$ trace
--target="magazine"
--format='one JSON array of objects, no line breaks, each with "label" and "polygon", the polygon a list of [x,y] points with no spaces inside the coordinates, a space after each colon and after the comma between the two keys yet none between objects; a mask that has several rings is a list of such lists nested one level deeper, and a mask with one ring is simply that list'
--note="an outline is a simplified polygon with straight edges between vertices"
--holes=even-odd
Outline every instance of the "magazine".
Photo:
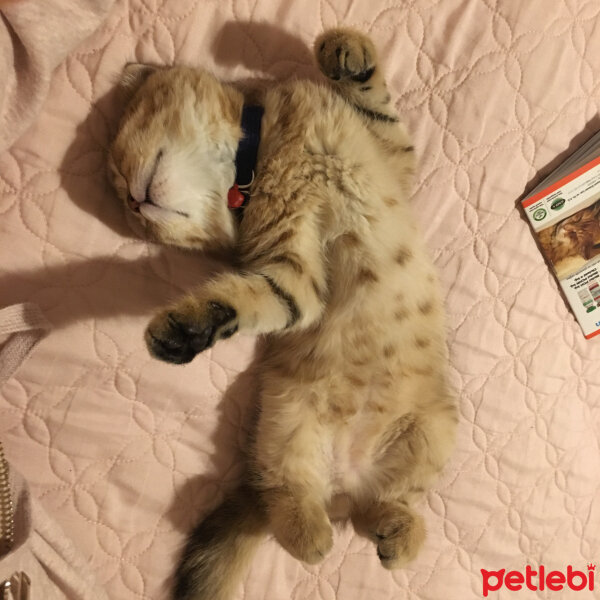
[{"label": "magazine", "polygon": [[539,243],[542,252],[553,269],[560,285],[587,339],[600,335],[600,131],[571,156],[529,193],[521,202]]}]

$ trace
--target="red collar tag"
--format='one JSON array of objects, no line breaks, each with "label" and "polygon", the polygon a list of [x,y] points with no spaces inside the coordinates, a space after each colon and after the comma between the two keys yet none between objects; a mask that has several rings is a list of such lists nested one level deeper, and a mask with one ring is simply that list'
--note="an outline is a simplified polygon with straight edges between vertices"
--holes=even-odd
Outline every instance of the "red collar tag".
[{"label": "red collar tag", "polygon": [[244,204],[245,198],[244,194],[240,190],[236,182],[229,190],[227,195],[228,199],[228,206],[230,209],[239,208]]}]

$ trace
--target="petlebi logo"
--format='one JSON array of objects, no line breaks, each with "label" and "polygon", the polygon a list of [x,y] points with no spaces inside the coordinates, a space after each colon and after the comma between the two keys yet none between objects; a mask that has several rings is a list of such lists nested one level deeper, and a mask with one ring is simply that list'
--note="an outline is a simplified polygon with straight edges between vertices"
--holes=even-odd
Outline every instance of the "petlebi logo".
[{"label": "petlebi logo", "polygon": [[561,591],[566,587],[574,591],[588,590],[593,591],[595,584],[594,578],[595,572],[595,564],[588,564],[586,571],[575,570],[571,565],[567,566],[566,572],[555,570],[547,571],[545,565],[540,565],[538,570],[534,570],[531,566],[527,565],[524,572],[513,570],[508,572],[504,569],[493,571],[481,569],[483,580],[482,592],[485,598],[492,591],[497,591],[504,587],[512,591],[518,591],[525,587],[533,592],[538,590]]}]

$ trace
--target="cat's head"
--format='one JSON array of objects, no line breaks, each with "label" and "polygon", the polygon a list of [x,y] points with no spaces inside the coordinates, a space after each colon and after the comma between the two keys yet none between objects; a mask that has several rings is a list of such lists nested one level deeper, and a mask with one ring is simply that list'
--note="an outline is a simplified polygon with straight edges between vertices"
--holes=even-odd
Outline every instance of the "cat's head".
[{"label": "cat's head", "polygon": [[117,135],[110,149],[108,161],[110,179],[118,195],[124,202],[127,210],[139,218],[152,238],[164,243],[190,248],[211,249],[231,246],[235,237],[235,221],[227,205],[227,193],[235,179],[235,155],[241,134],[240,121],[243,99],[241,93],[221,83],[207,72],[186,67],[158,68],[131,63],[124,70],[120,85],[127,104]]}]

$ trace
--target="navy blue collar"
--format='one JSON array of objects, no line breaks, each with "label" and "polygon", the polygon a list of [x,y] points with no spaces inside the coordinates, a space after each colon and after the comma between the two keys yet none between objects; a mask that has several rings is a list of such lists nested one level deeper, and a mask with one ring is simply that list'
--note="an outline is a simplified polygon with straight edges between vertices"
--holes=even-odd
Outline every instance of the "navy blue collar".
[{"label": "navy blue collar", "polygon": [[228,192],[228,207],[234,211],[241,219],[241,210],[247,203],[250,196],[249,189],[253,180],[260,140],[261,124],[264,107],[255,105],[244,105],[242,110],[241,123],[242,135],[238,145],[235,159],[236,173],[235,182]]},{"label": "navy blue collar", "polygon": [[250,184],[253,178],[261,135],[261,125],[264,108],[258,105],[248,105],[244,104],[241,119],[242,136],[239,143],[235,159],[236,171],[236,177],[235,181],[238,186],[242,187]]}]

